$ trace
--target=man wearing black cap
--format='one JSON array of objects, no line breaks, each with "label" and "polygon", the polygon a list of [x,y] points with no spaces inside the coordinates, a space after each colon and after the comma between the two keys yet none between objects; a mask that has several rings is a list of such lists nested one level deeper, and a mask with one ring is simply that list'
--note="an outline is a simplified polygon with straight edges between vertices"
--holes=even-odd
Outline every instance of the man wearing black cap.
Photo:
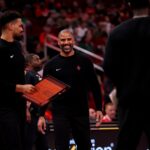
[{"label": "man wearing black cap", "polygon": [[117,91],[118,105],[118,115],[120,123],[120,130],[116,150],[136,150],[141,136],[144,131],[146,135],[150,146],[150,117],[149,112],[150,90],[150,60],[149,56],[150,44],[150,17],[148,16],[149,6],[149,0],[127,0],[133,10],[134,17],[122,23],[115,28],[110,35],[107,43],[105,56],[103,65],[105,74],[110,78],[116,87]]},{"label": "man wearing black cap", "polygon": [[25,122],[25,101],[22,97],[22,93],[31,93],[35,91],[35,87],[32,85],[28,84],[24,84],[24,58],[21,51],[21,47],[19,43],[14,39],[22,37],[23,31],[23,24],[21,19],[21,15],[17,12],[13,11],[6,11],[0,15],[0,26],[1,30],[0,41],[0,67],[1,71],[0,76],[0,149],[5,150],[22,150],[23,148],[23,133]]}]

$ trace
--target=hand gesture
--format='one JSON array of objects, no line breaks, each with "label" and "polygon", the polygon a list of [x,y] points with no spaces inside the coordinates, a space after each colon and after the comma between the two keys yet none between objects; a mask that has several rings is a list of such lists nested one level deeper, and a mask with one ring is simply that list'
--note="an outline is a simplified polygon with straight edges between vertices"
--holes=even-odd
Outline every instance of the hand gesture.
[{"label": "hand gesture", "polygon": [[46,122],[45,118],[41,116],[40,118],[39,116],[38,125],[37,123],[38,129],[38,131],[42,133],[43,134],[45,134],[46,126]]}]

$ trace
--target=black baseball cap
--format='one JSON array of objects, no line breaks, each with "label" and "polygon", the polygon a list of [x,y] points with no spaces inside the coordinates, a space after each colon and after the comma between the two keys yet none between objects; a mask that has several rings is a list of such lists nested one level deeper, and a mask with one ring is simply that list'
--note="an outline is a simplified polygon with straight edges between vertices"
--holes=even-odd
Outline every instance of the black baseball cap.
[{"label": "black baseball cap", "polygon": [[126,2],[130,3],[131,7],[135,9],[148,8],[149,6],[149,0],[126,0]]},{"label": "black baseball cap", "polygon": [[7,11],[1,13],[0,16],[0,27],[2,27],[6,25],[6,24],[19,18],[22,18],[21,14],[19,12],[11,10],[7,10]]}]

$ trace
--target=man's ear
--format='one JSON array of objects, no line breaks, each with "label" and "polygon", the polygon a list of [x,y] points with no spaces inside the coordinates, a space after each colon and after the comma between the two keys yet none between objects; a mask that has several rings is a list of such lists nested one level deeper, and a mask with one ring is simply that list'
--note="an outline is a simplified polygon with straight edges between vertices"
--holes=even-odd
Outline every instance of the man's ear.
[{"label": "man's ear", "polygon": [[12,23],[10,22],[5,25],[7,28],[7,29],[12,30]]}]

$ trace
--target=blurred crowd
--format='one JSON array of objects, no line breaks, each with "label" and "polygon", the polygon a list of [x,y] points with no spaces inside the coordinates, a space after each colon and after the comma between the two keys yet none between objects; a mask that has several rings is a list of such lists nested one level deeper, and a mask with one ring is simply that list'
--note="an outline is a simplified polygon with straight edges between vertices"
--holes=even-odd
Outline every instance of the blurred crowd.
[{"label": "blurred crowd", "polygon": [[[58,0],[51,0],[19,1],[16,0],[12,2],[7,2],[7,0],[0,0],[0,10],[2,11],[9,8],[14,9],[19,9],[22,13],[24,17],[24,22],[26,27],[27,41],[27,51],[32,52],[36,51],[37,53],[41,53],[38,51],[42,51],[42,47],[44,43],[45,35],[49,33],[57,36],[59,31],[64,28],[68,28],[72,31],[75,36],[76,42],[79,46],[97,54],[103,56],[105,51],[105,47],[108,35],[112,29],[123,21],[131,17],[132,17],[132,13],[128,7],[125,3],[115,3],[113,4],[106,1],[100,0],[88,0],[84,1],[84,5],[81,5],[81,2],[75,0],[69,5],[68,3],[62,2]],[[37,46],[38,41],[40,41],[40,45]]]},{"label": "blurred crowd", "polygon": [[[102,57],[104,56],[105,51],[105,47],[109,33],[112,31],[115,26],[119,24],[123,21],[131,17],[132,17],[132,12],[128,6],[124,2],[118,3],[109,3],[109,0],[106,1],[102,0],[87,0],[82,3],[79,1],[73,0],[71,4],[64,1],[54,0],[25,0],[27,1],[19,0],[10,1],[6,0],[0,0],[0,11],[2,12],[5,10],[10,9],[19,10],[22,14],[24,18],[25,32],[26,30],[24,45],[25,53],[34,53],[39,55],[43,62],[45,62],[44,57],[44,52],[45,37],[49,34],[55,35],[56,37],[60,30],[67,28],[73,33],[76,41],[76,44],[81,47]],[[108,80],[104,80],[104,87],[102,83],[102,89],[104,92],[104,100],[110,102],[109,95],[113,88],[113,86]]]}]

